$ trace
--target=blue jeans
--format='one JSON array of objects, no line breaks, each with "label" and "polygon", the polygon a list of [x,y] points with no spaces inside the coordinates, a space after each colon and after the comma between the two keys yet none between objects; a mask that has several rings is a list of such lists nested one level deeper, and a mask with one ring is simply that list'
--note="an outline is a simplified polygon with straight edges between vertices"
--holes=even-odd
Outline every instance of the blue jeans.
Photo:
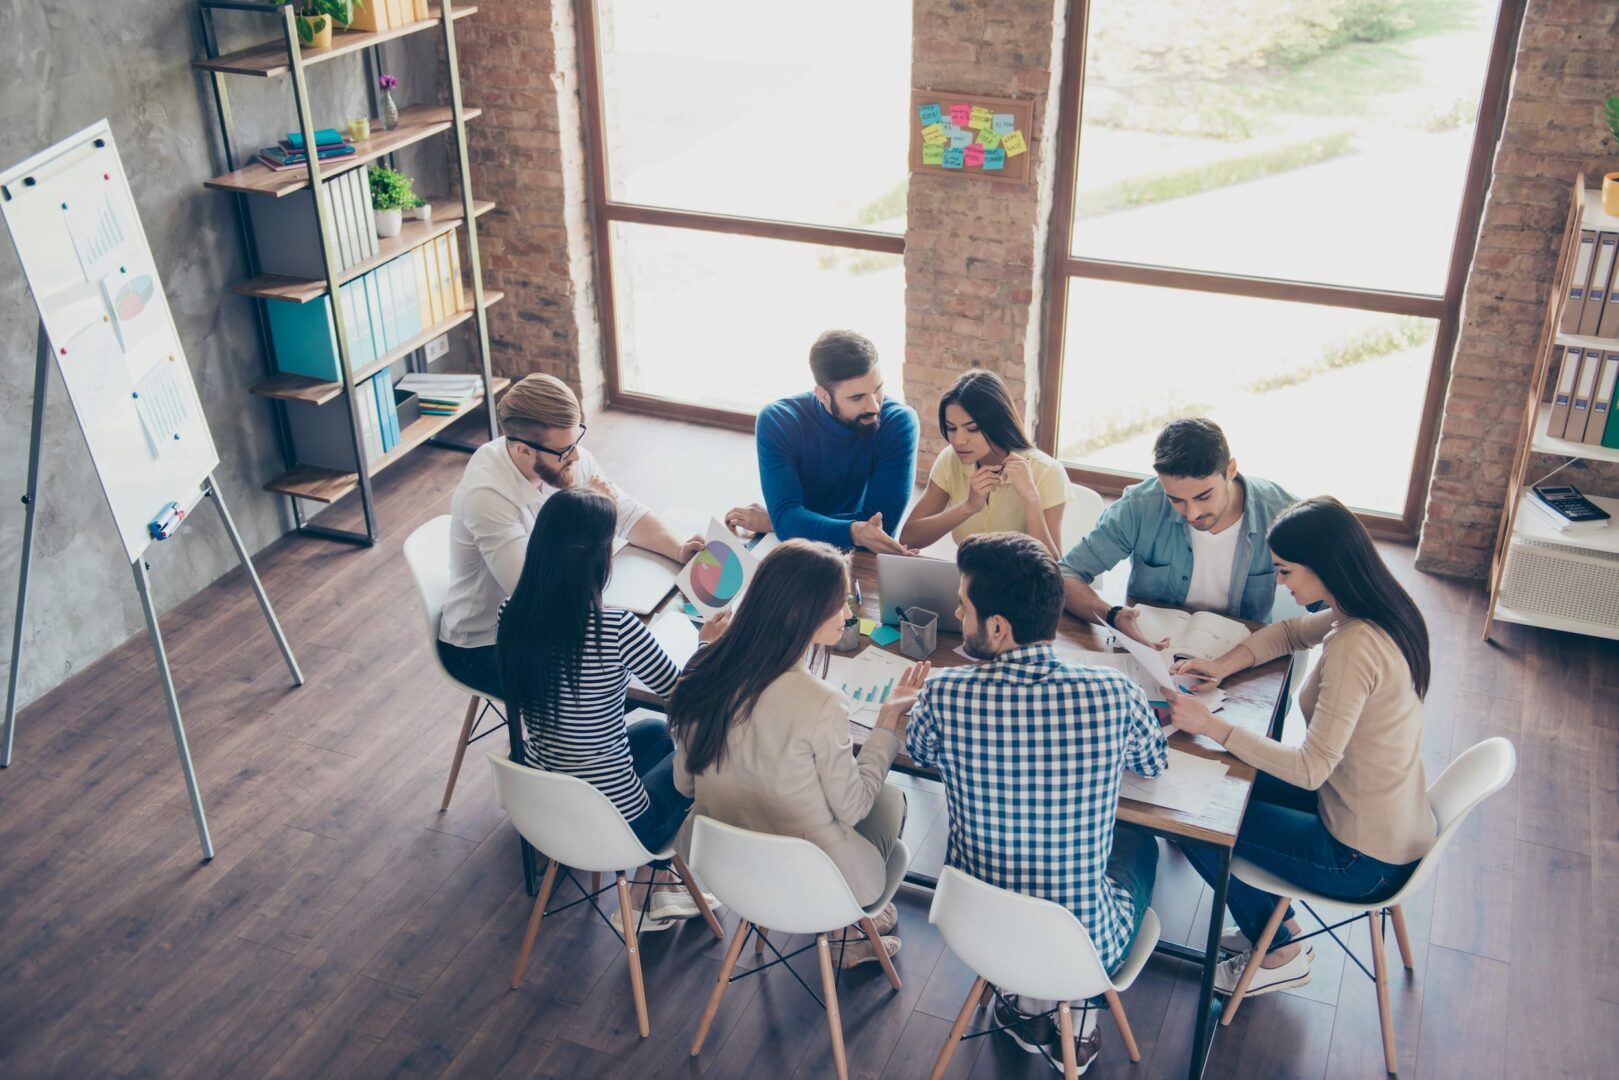
[{"label": "blue jeans", "polygon": [[692,802],[677,790],[673,781],[674,745],[663,720],[648,718],[630,724],[627,730],[634,769],[646,789],[650,802],[649,807],[628,823],[640,842],[652,853],[660,852],[672,839],[683,823]]},{"label": "blue jeans", "polygon": [[[1341,900],[1370,903],[1389,897],[1405,883],[1418,863],[1399,865],[1386,863],[1343,844],[1329,833],[1319,815],[1318,793],[1297,787],[1262,772],[1257,775],[1249,805],[1238,834],[1233,854],[1311,892]],[[1279,898],[1231,877],[1226,901],[1237,925],[1251,942],[1257,942]],[[1206,845],[1181,845],[1185,856],[1204,880],[1214,885],[1219,855]],[[1284,922],[1295,917],[1291,905],[1274,937],[1271,950],[1287,945],[1293,937]]]},{"label": "blue jeans", "polygon": [[439,656],[447,671],[457,680],[487,696],[500,700],[504,699],[496,654],[497,646],[465,648],[449,644],[439,639],[436,643]]},{"label": "blue jeans", "polygon": [[1154,836],[1138,830],[1115,826],[1112,851],[1106,869],[1107,875],[1128,893],[1133,903],[1134,913],[1132,925],[1126,942],[1125,953],[1114,970],[1123,965],[1140,929],[1145,913],[1150,906],[1155,882],[1158,859],[1158,845]]}]

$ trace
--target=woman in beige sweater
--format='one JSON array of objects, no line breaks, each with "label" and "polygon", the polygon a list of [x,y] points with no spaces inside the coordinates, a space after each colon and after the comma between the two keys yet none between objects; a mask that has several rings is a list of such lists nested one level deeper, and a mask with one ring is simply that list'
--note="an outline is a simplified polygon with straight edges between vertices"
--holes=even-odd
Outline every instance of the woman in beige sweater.
[{"label": "woman in beige sweater", "polygon": [[[1228,724],[1189,697],[1172,694],[1171,716],[1182,731],[1209,736],[1259,771],[1234,854],[1315,893],[1368,904],[1390,896],[1406,881],[1437,835],[1421,759],[1422,703],[1431,672],[1426,625],[1415,604],[1381,561],[1364,527],[1346,507],[1328,496],[1289,506],[1273,523],[1268,537],[1279,580],[1300,604],[1326,603],[1326,610],[1263,628],[1216,661],[1185,661],[1175,669],[1212,686],[1231,674],[1297,650],[1322,645],[1322,653],[1298,694],[1307,729],[1303,745],[1286,745]],[[1290,909],[1247,994],[1263,993],[1309,982],[1312,950],[1292,941],[1299,928]],[[1247,950],[1262,932],[1279,899],[1232,878],[1226,900],[1241,934],[1227,931],[1226,947]],[[1229,995],[1248,962],[1245,952],[1221,964],[1215,988]],[[1206,880],[1213,881],[1217,859],[1204,848],[1186,847],[1185,854]]]},{"label": "woman in beige sweater", "polygon": [[[811,671],[814,652],[824,673],[824,647],[839,640],[847,612],[848,570],[844,555],[825,543],[791,539],[773,550],[760,564],[725,636],[695,655],[676,685],[670,701],[669,728],[675,742],[674,783],[695,804],[676,843],[688,859],[692,823],[698,814],[753,831],[808,839],[828,853],[862,906],[876,902],[886,882],[886,860],[903,827],[906,806],[903,792],[883,781],[901,746],[907,713],[929,670],[926,662],[911,667],[880,711],[878,722],[857,757],[852,751],[847,698]],[[871,942],[853,941],[842,953],[843,967],[878,958]],[[897,926],[898,912],[891,903],[873,920],[882,936]],[[884,935],[880,940],[890,956],[899,951],[899,939]]]}]

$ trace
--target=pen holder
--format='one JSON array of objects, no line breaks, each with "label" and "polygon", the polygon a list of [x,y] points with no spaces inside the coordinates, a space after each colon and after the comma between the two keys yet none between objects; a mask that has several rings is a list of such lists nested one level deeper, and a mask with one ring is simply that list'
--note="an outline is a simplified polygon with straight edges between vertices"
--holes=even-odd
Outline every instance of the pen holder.
[{"label": "pen holder", "polygon": [[910,607],[899,623],[900,637],[899,646],[902,654],[914,660],[925,660],[935,651],[937,644],[937,633],[938,617],[936,613],[919,607]]},{"label": "pen holder", "polygon": [[851,624],[844,626],[840,638],[833,646],[834,650],[841,652],[852,652],[860,645],[860,625],[857,621]]}]

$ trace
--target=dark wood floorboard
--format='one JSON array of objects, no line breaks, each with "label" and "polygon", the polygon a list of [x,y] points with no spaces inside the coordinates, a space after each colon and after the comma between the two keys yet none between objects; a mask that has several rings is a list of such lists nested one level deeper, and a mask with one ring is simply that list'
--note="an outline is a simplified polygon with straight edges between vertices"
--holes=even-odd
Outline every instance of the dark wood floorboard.
[{"label": "dark wood floorboard", "polygon": [[[733,983],[700,1058],[687,1050],[725,949],[698,923],[643,940],[652,1037],[637,1037],[622,945],[586,906],[546,919],[521,989],[509,989],[510,970],[530,907],[518,874],[516,834],[495,802],[482,742],[468,754],[449,814],[436,812],[465,701],[437,678],[400,548],[412,529],[445,510],[466,458],[428,448],[378,480],[379,544],[369,551],[287,537],[256,561],[309,681],[295,690],[239,571],[177,606],[162,622],[219,856],[201,865],[149,645],[135,637],[21,714],[14,767],[0,774],[0,1068],[5,1077],[736,1077],[813,1078],[831,1071],[824,1016],[780,967]],[[1418,967],[1408,977],[1390,951],[1401,1073],[1426,1077],[1609,1076],[1619,1048],[1619,679],[1619,644],[1504,625],[1491,645],[1478,640],[1484,602],[1478,586],[1418,574],[1407,546],[1382,549],[1429,619],[1436,664],[1422,755],[1431,777],[1479,739],[1505,734],[1520,751],[1519,777],[1462,829],[1434,880],[1406,906]],[[1209,1076],[1351,1078],[1382,1073],[1373,985],[1328,941],[1320,941],[1311,984],[1249,1001],[1216,1041]],[[926,921],[927,896],[901,892],[904,989],[893,992],[875,969],[847,972],[839,989],[852,1076],[878,1080],[926,1077],[973,978]],[[734,433],[612,413],[592,418],[591,446],[613,478],[650,501],[714,512],[758,496],[750,438]],[[1152,1080],[1185,1076],[1198,981],[1193,966],[1155,958],[1124,998],[1144,1059],[1132,1067],[1108,1018],[1094,1076]],[[1167,937],[1201,942],[1212,897],[1175,851],[1164,849],[1156,904]],[[949,831],[939,785],[905,780],[911,807],[905,836],[920,868],[938,870]],[[1044,1077],[1050,1068],[995,1036],[961,1044],[950,1077]],[[322,520],[352,528],[358,511],[344,503]],[[1368,935],[1357,927],[1349,945],[1368,961]],[[818,987],[812,953],[796,969]]]}]

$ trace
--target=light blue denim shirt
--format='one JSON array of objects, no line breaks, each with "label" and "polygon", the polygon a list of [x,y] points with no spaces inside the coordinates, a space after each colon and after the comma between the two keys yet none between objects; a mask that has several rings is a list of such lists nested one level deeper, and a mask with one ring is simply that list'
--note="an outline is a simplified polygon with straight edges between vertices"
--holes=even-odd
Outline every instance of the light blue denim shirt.
[{"label": "light blue denim shirt", "polygon": [[[1156,477],[1127,488],[1118,500],[1104,510],[1095,528],[1066,554],[1061,563],[1062,574],[1089,583],[1127,557],[1133,561],[1127,590],[1131,598],[1142,602],[1184,605],[1190,583],[1194,556],[1185,519],[1174,510]],[[1273,519],[1295,499],[1277,484],[1237,474],[1245,494],[1242,529],[1234,559],[1228,604],[1222,614],[1255,621],[1269,621],[1275,599],[1276,578],[1266,538]]]}]

